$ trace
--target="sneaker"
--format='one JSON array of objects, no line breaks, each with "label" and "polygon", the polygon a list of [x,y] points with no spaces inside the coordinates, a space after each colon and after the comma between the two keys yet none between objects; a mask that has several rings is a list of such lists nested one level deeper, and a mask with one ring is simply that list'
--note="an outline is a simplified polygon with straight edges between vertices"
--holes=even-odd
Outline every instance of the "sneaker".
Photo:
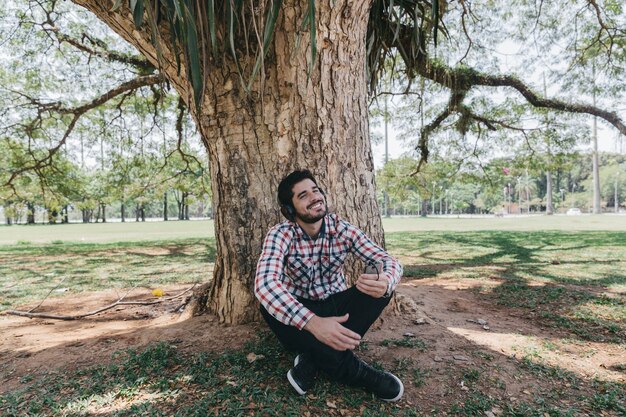
[{"label": "sneaker", "polygon": [[353,379],[352,383],[363,388],[379,397],[382,401],[393,402],[398,400],[403,396],[404,388],[402,381],[396,376],[390,372],[380,371],[372,367],[363,361],[355,357],[356,362],[355,365],[356,374]]},{"label": "sneaker", "polygon": [[308,389],[310,389],[314,382],[316,377],[317,371],[310,357],[306,354],[299,354],[294,360],[294,366],[287,374],[287,379],[298,394],[305,395]]}]

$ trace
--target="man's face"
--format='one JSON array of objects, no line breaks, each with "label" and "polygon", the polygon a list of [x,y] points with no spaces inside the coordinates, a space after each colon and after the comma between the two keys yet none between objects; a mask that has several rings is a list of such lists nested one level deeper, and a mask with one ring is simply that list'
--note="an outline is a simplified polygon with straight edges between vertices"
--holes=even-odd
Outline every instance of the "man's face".
[{"label": "man's face", "polygon": [[323,218],[327,212],[327,208],[324,196],[323,195],[315,183],[309,179],[305,179],[295,184],[292,189],[293,193],[292,202],[296,212],[296,217],[306,223],[315,223]]}]

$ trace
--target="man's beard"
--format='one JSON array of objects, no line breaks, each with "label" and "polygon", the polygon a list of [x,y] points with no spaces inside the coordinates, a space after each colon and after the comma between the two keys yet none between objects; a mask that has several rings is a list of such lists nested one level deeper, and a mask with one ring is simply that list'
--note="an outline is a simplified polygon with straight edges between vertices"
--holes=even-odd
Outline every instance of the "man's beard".
[{"label": "man's beard", "polygon": [[324,209],[322,213],[313,216],[311,215],[306,214],[296,213],[296,217],[305,223],[310,224],[311,224],[315,223],[324,218],[324,217],[327,213],[327,207],[325,203],[324,204]]}]

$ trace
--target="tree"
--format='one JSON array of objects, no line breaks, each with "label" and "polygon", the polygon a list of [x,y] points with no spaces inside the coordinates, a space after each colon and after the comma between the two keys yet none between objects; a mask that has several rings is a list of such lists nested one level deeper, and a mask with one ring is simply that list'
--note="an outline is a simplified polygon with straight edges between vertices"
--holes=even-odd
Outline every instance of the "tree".
[{"label": "tree", "polygon": [[[278,9],[280,2],[259,3],[252,16],[245,8],[236,17],[239,30],[232,33],[238,59],[234,59],[229,47],[215,51],[217,58],[206,56],[203,69],[202,101],[197,102],[188,70],[177,71],[177,52],[167,36],[162,36],[158,50],[151,39],[152,33],[146,23],[136,30],[131,10],[123,3],[118,11],[110,12],[114,2],[90,1],[75,1],[93,12],[158,66],[157,56],[161,56],[160,68],[191,109],[210,160],[217,238],[218,253],[209,301],[211,309],[227,322],[247,321],[256,317],[251,290],[256,261],[266,229],[279,219],[275,201],[275,190],[280,177],[296,167],[308,167],[318,174],[334,209],[363,228],[376,240],[383,242],[382,230],[376,201],[369,196],[374,195],[374,177],[368,130],[364,40],[366,36],[370,3],[336,2],[332,5],[320,2],[316,3],[314,12],[309,12],[310,2],[297,2]],[[271,29],[264,19],[269,13],[279,13],[274,23],[271,52],[265,58],[261,74],[250,84],[239,76],[240,72],[252,72],[257,54],[246,55],[246,44],[255,53],[254,40],[257,34]],[[297,35],[306,15],[320,40],[315,45],[307,35]],[[208,48],[213,41],[207,26],[197,25],[201,48]],[[227,20],[219,20],[215,36],[224,41],[228,40]],[[158,29],[164,34],[173,30],[164,17]],[[313,57],[301,50],[306,46],[320,49]],[[225,10],[216,10],[216,16],[229,17]],[[243,21],[252,23],[247,27],[243,27]],[[151,8],[146,6],[146,19]],[[197,13],[187,8],[186,13]]]},{"label": "tree", "polygon": [[[190,109],[209,156],[216,224],[218,256],[207,305],[224,321],[239,322],[256,317],[251,289],[257,255],[267,227],[278,220],[274,194],[280,176],[296,167],[306,166],[317,172],[330,197],[335,210],[366,230],[376,240],[383,242],[381,224],[375,199],[372,158],[369,142],[367,114],[367,85],[372,92],[388,58],[398,55],[403,63],[398,68],[411,80],[417,75],[440,84],[451,92],[444,110],[422,129],[419,145],[420,156],[426,162],[429,152],[428,136],[452,114],[458,115],[460,130],[472,125],[491,127],[500,121],[480,116],[465,100],[476,87],[512,87],[533,105],[573,112],[597,114],[625,133],[626,129],[618,115],[590,106],[541,97],[516,77],[495,75],[463,65],[453,66],[433,58],[429,34],[441,35],[437,24],[442,18],[466,20],[471,13],[463,2],[446,14],[446,2],[416,0],[401,2],[374,0],[357,3],[345,1],[325,2],[304,1],[216,2],[171,1],[72,0],[93,13],[136,48],[153,66],[160,69],[158,76],[142,75],[131,86],[152,85],[165,79],[174,87]],[[80,111],[99,101],[94,99],[87,104],[56,107],[56,111],[66,116],[71,127]],[[68,127],[62,137],[63,142],[72,132]]]}]

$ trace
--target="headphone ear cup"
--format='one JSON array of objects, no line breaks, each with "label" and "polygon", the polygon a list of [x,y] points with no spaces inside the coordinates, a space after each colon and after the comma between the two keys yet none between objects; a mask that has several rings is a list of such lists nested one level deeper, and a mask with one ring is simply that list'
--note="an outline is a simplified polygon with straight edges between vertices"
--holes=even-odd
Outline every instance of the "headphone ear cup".
[{"label": "headphone ear cup", "polygon": [[295,212],[294,208],[290,205],[280,205],[281,213],[282,213],[284,217],[291,221],[295,221]]}]

